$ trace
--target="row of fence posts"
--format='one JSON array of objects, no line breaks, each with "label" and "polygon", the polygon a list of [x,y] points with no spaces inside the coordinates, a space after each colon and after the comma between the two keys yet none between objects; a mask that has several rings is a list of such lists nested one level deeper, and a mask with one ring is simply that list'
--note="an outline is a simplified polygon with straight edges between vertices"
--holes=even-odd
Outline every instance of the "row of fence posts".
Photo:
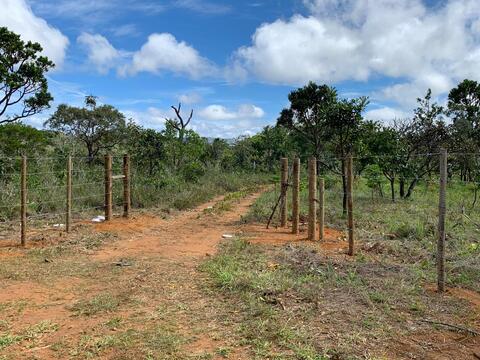
[{"label": "row of fence posts", "polygon": [[[313,157],[308,160],[308,240],[314,241],[317,240],[317,222],[318,224],[318,240],[324,240],[325,212],[325,183],[324,178],[317,177],[317,159]],[[291,183],[288,176],[288,158],[281,158],[281,187],[280,210],[280,227],[287,227],[287,190],[290,185],[292,188],[292,234],[299,234],[300,202],[300,158],[293,159],[292,176]],[[354,232],[353,209],[353,199],[352,195],[353,189],[353,161],[350,155],[347,160],[347,205],[348,235],[349,247],[348,254],[354,256]]]},{"label": "row of fence posts", "polygon": [[[104,175],[105,192],[104,205],[105,221],[111,220],[113,216],[113,181],[117,179],[123,179],[123,217],[128,218],[131,206],[130,159],[129,154],[123,155],[122,174],[114,175],[112,171],[112,155],[105,155],[104,162],[105,166],[104,169],[105,177]],[[20,191],[21,203],[20,205],[21,245],[25,247],[27,238],[27,210],[28,206],[27,187],[28,180],[27,163],[27,157],[23,155],[21,163],[21,187]],[[72,212],[73,200],[72,191],[73,185],[72,176],[73,172],[72,157],[68,156],[66,163],[66,181],[65,185],[66,189],[65,220],[65,231],[70,233],[72,224]]]},{"label": "row of fence posts", "polygon": [[[325,212],[325,185],[324,178],[317,178],[317,158],[311,157],[308,162],[308,240],[314,241],[317,240],[316,229],[318,222],[318,236],[319,240],[324,240]],[[436,257],[437,271],[437,288],[439,292],[445,292],[445,240],[446,196],[448,172],[447,163],[448,163],[447,150],[441,149],[440,153],[439,190],[438,236]],[[290,185],[292,188],[292,234],[299,234],[300,202],[300,158],[294,158],[292,169],[292,178],[291,183],[288,174],[288,158],[281,158],[281,189],[280,212],[280,227],[287,227],[287,190]],[[355,240],[354,233],[355,227],[353,209],[353,157],[349,155],[346,162],[347,192],[347,201],[348,255],[353,256],[355,252]]]}]

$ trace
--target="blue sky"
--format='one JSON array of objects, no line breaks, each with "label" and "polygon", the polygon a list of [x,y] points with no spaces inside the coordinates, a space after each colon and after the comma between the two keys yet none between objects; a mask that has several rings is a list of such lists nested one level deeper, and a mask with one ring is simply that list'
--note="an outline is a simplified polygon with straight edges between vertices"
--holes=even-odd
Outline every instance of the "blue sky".
[{"label": "blue sky", "polygon": [[[23,38],[41,42],[48,56],[56,62],[57,68],[48,75],[50,88],[55,98],[52,110],[61,102],[81,106],[85,94],[97,95],[101,102],[113,105],[142,125],[159,129],[163,127],[165,117],[172,116],[170,106],[181,101],[185,110],[194,108],[192,127],[204,136],[229,138],[258,132],[265,125],[274,124],[280,110],[288,104],[287,96],[289,92],[311,80],[336,86],[344,97],[367,95],[372,100],[365,117],[385,121],[409,116],[417,98],[431,88],[438,101],[444,102],[449,89],[465,78],[479,79],[480,59],[480,7],[477,0],[422,1],[418,0],[259,0],[231,1],[207,0],[0,0],[3,11],[0,15],[0,24],[21,34]],[[27,121],[39,127],[48,116],[48,111]]]}]

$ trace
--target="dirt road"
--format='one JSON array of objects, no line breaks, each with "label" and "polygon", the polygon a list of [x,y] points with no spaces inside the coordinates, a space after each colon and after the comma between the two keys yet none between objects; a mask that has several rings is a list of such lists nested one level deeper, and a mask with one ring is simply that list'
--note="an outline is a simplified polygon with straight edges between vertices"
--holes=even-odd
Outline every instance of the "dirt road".
[{"label": "dirt road", "polygon": [[230,358],[244,358],[245,349],[233,347],[229,340],[229,328],[222,323],[222,314],[212,297],[206,296],[203,274],[196,269],[203,259],[213,253],[224,234],[235,234],[243,231],[239,221],[259,194],[253,194],[240,199],[231,209],[215,210],[224,198],[218,198],[195,209],[181,213],[166,219],[151,215],[136,215],[128,220],[119,218],[107,223],[83,226],[74,237],[98,236],[113,239],[96,248],[80,248],[72,254],[60,251],[37,250],[31,255],[14,249],[12,253],[17,254],[1,272],[14,272],[8,280],[0,284],[0,301],[2,313],[0,325],[7,335],[0,342],[0,354],[7,358],[116,358],[200,358],[206,355],[221,358],[222,350],[228,348]]}]

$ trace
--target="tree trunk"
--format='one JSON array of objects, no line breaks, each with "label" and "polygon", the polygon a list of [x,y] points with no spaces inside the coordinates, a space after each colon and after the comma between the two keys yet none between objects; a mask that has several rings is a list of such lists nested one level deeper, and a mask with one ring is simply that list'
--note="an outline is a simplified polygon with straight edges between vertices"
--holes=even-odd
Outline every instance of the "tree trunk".
[{"label": "tree trunk", "polygon": [[414,179],[410,184],[408,188],[407,195],[406,193],[405,198],[410,198],[410,197],[412,194],[414,189],[418,182],[418,179]]},{"label": "tree trunk", "polygon": [[404,179],[400,179],[399,184],[400,185],[399,188],[399,193],[401,198],[404,198],[405,196],[405,181]]},{"label": "tree trunk", "polygon": [[88,159],[88,164],[92,164],[94,160],[94,153],[93,144],[87,143]]},{"label": "tree trunk", "polygon": [[390,181],[391,194],[391,198],[393,203],[395,202],[395,178],[391,178]]}]

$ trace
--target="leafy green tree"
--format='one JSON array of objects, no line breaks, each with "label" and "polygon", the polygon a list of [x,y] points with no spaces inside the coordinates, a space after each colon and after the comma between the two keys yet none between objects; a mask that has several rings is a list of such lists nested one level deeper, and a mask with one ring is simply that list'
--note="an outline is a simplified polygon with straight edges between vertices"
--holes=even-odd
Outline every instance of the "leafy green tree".
[{"label": "leafy green tree", "polygon": [[147,169],[149,175],[152,176],[162,167],[162,161],[166,160],[165,147],[165,143],[166,141],[162,133],[152,129],[146,129],[136,124],[130,123],[127,127],[127,139],[126,144],[128,152],[131,154],[132,159],[137,165]]},{"label": "leafy green tree", "polygon": [[6,124],[0,125],[0,152],[6,156],[35,155],[46,152],[47,151],[47,147],[51,142],[50,135],[48,132],[40,130],[24,124],[18,123],[12,123],[10,124]]},{"label": "leafy green tree", "polygon": [[[395,182],[399,173],[402,169],[401,161],[403,157],[404,149],[401,140],[401,136],[394,127],[381,125],[376,123],[368,122],[363,131],[362,132],[362,143],[364,147],[364,153],[366,156],[366,163],[378,165],[384,175],[390,183],[391,198],[392,202],[395,202]],[[365,128],[370,129],[370,131],[365,131]]]},{"label": "leafy green tree", "polygon": [[478,152],[480,148],[480,83],[467,79],[462,81],[459,85],[450,91],[448,98],[448,115],[453,119],[452,130],[452,140],[450,146],[452,150],[458,153],[455,157],[457,161],[457,165],[462,180],[469,181],[477,180],[474,175],[476,172],[476,162],[470,154]]},{"label": "leafy green tree", "polygon": [[330,117],[338,102],[336,89],[327,85],[318,85],[311,81],[309,84],[302,88],[292,91],[289,95],[290,107],[282,110],[281,114],[277,121],[277,125],[284,127],[299,134],[304,140],[309,142],[312,147],[313,151],[312,155],[319,157],[324,149],[327,128]]},{"label": "leafy green tree", "polygon": [[30,41],[26,43],[21,40],[20,36],[10,31],[5,27],[0,27],[0,124],[11,122],[36,114],[49,107],[50,102],[54,99],[48,91],[47,81],[44,74],[55,66],[46,56],[39,56],[42,50],[41,45]]},{"label": "leafy green tree", "polygon": [[102,151],[111,149],[122,142],[124,138],[126,127],[126,121],[124,115],[112,106],[108,105],[97,106],[95,97],[91,96],[87,96],[85,100],[85,106],[82,108],[74,107],[64,104],[59,105],[56,111],[45,123],[46,126],[53,130],[62,132],[76,139],[85,145],[89,161],[92,162],[95,157]]},{"label": "leafy green tree", "polygon": [[[433,171],[438,163],[438,155],[435,155],[439,150],[443,146],[448,142],[448,129],[443,119],[444,108],[431,100],[431,91],[429,88],[424,98],[417,98],[418,106],[414,111],[414,116],[411,121],[400,123],[396,130],[402,135],[401,141],[405,149],[405,154],[399,161],[402,165],[400,177],[400,197],[409,198],[418,182],[422,178]],[[405,185],[408,181],[408,188],[405,194]]]},{"label": "leafy green tree", "polygon": [[365,176],[367,180],[367,186],[372,189],[372,198],[373,196],[374,191],[377,191],[383,199],[383,174],[381,169],[379,165],[377,164],[369,164],[365,169]]}]

